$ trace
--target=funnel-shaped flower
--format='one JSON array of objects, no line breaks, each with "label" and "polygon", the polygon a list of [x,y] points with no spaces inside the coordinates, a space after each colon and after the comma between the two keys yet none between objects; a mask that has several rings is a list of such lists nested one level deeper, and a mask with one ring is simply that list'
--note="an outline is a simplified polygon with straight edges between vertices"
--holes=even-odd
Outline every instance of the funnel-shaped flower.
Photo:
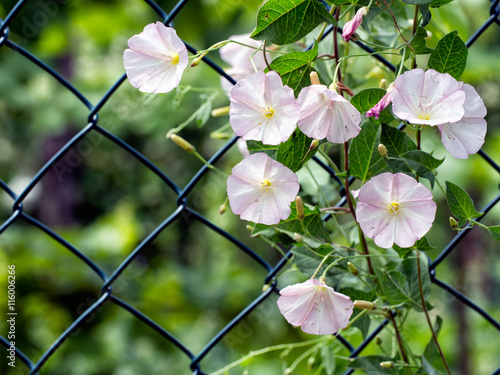
[{"label": "funnel-shaped flower", "polygon": [[318,335],[335,334],[338,330],[346,327],[349,323],[349,319],[353,311],[353,303],[348,296],[336,292],[323,281],[315,279],[310,279],[305,282],[288,286],[280,291],[280,296],[277,302],[281,313],[289,323],[295,326],[300,326],[303,332]]},{"label": "funnel-shaped flower", "polygon": [[361,188],[358,196],[359,202],[356,208],[356,217],[365,235],[373,239],[376,245],[383,248],[390,248],[395,243],[401,247],[410,247],[427,233],[431,227],[434,220],[436,209],[436,204],[432,199],[432,194],[425,186],[409,176],[401,173],[394,174],[390,173],[384,173],[374,177]]},{"label": "funnel-shaped flower", "polygon": [[[266,66],[262,51],[258,51],[252,47],[258,48],[262,45],[262,41],[257,41],[251,38],[250,39],[250,34],[244,34],[240,35],[232,35],[229,39],[246,45],[231,43],[227,44],[219,50],[222,60],[232,66],[224,71],[236,81],[238,81],[247,76],[252,74],[256,71],[264,71]],[[228,96],[233,86],[226,78],[221,77],[221,86]],[[266,55],[270,62],[271,57],[267,52]]]},{"label": "funnel-shaped flower", "polygon": [[188,64],[188,56],[186,47],[177,35],[175,30],[159,22],[147,25],[141,33],[130,38],[128,44],[130,48],[124,51],[123,58],[127,76],[130,83],[141,91],[151,93],[166,93],[178,86],[184,70]]},{"label": "funnel-shaped flower", "polygon": [[290,87],[284,86],[279,75],[272,71],[268,73],[257,72],[239,81],[231,90],[230,117],[230,123],[236,135],[242,136],[246,140],[254,140],[261,141],[265,144],[276,145],[287,140],[295,130],[300,112],[300,106],[295,99],[293,91]]},{"label": "funnel-shaped flower", "polygon": [[[262,45],[262,41],[257,41],[251,38],[250,39],[250,34],[243,34],[241,35],[232,35],[229,39],[243,44],[233,43],[228,43],[219,50],[222,60],[231,65],[231,67],[249,71],[250,73],[254,73],[254,66],[259,71],[263,71],[266,67],[262,51],[255,50]],[[266,54],[269,59],[271,55]]]},{"label": "funnel-shaped flower", "polygon": [[353,34],[354,34],[361,24],[364,16],[368,13],[368,9],[367,7],[363,7],[358,10],[353,18],[345,24],[343,29],[342,36],[346,42],[350,42],[349,41]]},{"label": "funnel-shaped flower", "polygon": [[424,72],[422,69],[414,69],[404,73],[395,80],[393,89],[390,93],[390,97],[393,105],[393,111],[396,116],[413,124],[429,125],[433,126],[456,122],[462,118],[464,114],[464,105],[466,94],[462,89],[463,83],[456,80],[448,74],[443,74],[431,69]]},{"label": "funnel-shaped flower", "polygon": [[277,162],[264,153],[256,153],[247,157],[233,168],[232,174],[227,181],[227,190],[232,211],[244,220],[270,225],[278,224],[280,220],[287,219],[291,212],[290,204],[295,198],[300,188],[297,175],[288,168]]},{"label": "funnel-shaped flower", "polygon": [[482,100],[474,88],[467,84],[463,84],[462,90],[466,93],[465,106],[464,104],[465,113],[461,120],[453,123],[447,123],[438,127],[442,137],[442,143],[454,158],[464,159],[468,158],[469,154],[475,154],[483,145],[487,128],[487,124],[484,118],[486,115],[486,108]]},{"label": "funnel-shaped flower", "polygon": [[301,131],[309,137],[320,140],[325,138],[332,143],[343,143],[352,138],[358,135],[361,129],[359,125],[361,121],[361,117],[359,111],[350,103],[340,95],[323,85],[315,84],[301,90],[298,101],[301,106],[300,118],[298,124]]}]

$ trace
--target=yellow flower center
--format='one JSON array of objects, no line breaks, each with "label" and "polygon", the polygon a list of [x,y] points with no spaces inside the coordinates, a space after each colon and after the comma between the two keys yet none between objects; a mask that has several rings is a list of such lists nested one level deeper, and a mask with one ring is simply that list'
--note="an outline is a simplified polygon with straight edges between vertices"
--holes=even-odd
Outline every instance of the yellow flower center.
[{"label": "yellow flower center", "polygon": [[261,187],[266,190],[271,188],[271,182],[268,180],[263,180],[261,183]]},{"label": "yellow flower center", "polygon": [[174,53],[174,54],[171,55],[170,60],[171,64],[175,65],[179,63],[179,55]]},{"label": "yellow flower center", "polygon": [[272,108],[268,107],[266,108],[264,108],[263,115],[265,117],[269,119],[273,117],[274,113],[274,110]]},{"label": "yellow flower center", "polygon": [[422,120],[428,120],[430,119],[430,115],[428,114],[423,113],[419,114],[418,118]]},{"label": "yellow flower center", "polygon": [[400,208],[400,204],[396,202],[392,202],[390,206],[389,205],[389,209],[393,214],[397,214],[399,212]]}]

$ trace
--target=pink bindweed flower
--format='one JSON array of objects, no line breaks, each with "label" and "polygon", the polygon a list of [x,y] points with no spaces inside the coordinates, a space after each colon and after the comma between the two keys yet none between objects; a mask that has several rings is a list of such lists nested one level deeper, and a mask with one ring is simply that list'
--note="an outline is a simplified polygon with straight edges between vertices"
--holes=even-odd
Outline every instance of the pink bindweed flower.
[{"label": "pink bindweed flower", "polygon": [[279,75],[272,71],[268,73],[257,72],[239,81],[231,90],[230,117],[230,123],[236,135],[241,136],[246,140],[252,140],[261,141],[265,144],[276,145],[287,140],[295,130],[300,113],[300,106],[295,99],[293,91],[290,87],[284,86]]},{"label": "pink bindweed flower", "polygon": [[394,174],[390,173],[383,173],[372,178],[360,189],[358,197],[359,201],[356,208],[356,217],[365,235],[373,239],[376,245],[383,248],[390,248],[395,243],[401,247],[410,247],[427,233],[431,227],[435,217],[436,204],[432,199],[432,194],[425,186],[409,176],[401,173]]},{"label": "pink bindweed flower", "polygon": [[315,84],[301,90],[297,100],[301,106],[300,118],[298,124],[301,131],[309,137],[320,140],[325,138],[332,143],[343,143],[352,138],[356,137],[359,133],[361,129],[359,125],[361,121],[361,117],[359,112],[351,103],[335,92],[323,85]]},{"label": "pink bindweed flower", "polygon": [[[259,71],[263,71],[266,67],[266,66],[262,51],[258,51],[255,49],[261,47],[263,41],[257,41],[251,38],[250,39],[250,34],[243,34],[241,35],[233,35],[228,39],[245,44],[245,45],[235,43],[229,43],[222,47],[219,51],[221,58],[233,68],[237,68],[249,71],[251,75],[254,71],[254,66]],[[270,58],[270,54],[266,53],[266,57]],[[247,45],[251,47],[245,46]]]},{"label": "pink bindweed flower", "polygon": [[186,47],[177,35],[175,30],[159,22],[147,25],[141,33],[130,38],[127,45],[131,48],[124,51],[123,58],[127,76],[131,85],[137,88],[141,91],[151,93],[165,93],[170,91],[177,87],[184,71],[188,64],[188,56]]},{"label": "pink bindweed flower", "polygon": [[[229,38],[231,40],[242,43],[251,47],[249,47],[236,43],[230,43],[220,48],[219,52],[222,60],[229,64],[231,67],[225,70],[227,74],[231,76],[236,82],[247,76],[252,74],[256,71],[264,71],[266,66],[262,51],[258,51],[253,48],[258,48],[262,45],[262,41],[257,41],[251,38],[250,39],[250,34],[243,34],[241,35],[234,35]],[[221,86],[228,96],[233,85],[228,80],[221,76]],[[271,60],[270,53],[265,53],[269,61]]]},{"label": "pink bindweed flower", "polygon": [[352,20],[348,21],[344,26],[342,34],[342,36],[346,42],[349,42],[353,34],[354,34],[361,24],[363,20],[363,18],[368,12],[369,8],[365,7],[361,7],[356,13]]},{"label": "pink bindweed flower", "polygon": [[474,154],[480,149],[484,142],[487,128],[487,124],[484,118],[486,115],[486,108],[483,101],[474,88],[470,85],[464,84],[462,89],[466,94],[465,104],[464,105],[465,113],[461,120],[453,123],[448,123],[438,126],[443,144],[453,157],[461,159],[466,159],[470,154]]},{"label": "pink bindweed flower", "polygon": [[334,334],[340,329],[344,329],[349,323],[349,319],[353,311],[353,303],[349,297],[340,293],[335,292],[333,288],[327,286],[323,280],[310,279],[305,282],[288,286],[280,291],[280,296],[277,302],[280,311],[287,321],[294,326],[300,326],[303,332],[318,335]]},{"label": "pink bindweed flower", "polygon": [[290,204],[295,198],[300,188],[297,175],[288,168],[274,160],[264,153],[256,153],[247,157],[232,169],[232,174],[227,181],[227,188],[230,206],[234,214],[240,215],[241,219],[269,225],[279,224],[280,220],[287,219],[291,212]]},{"label": "pink bindweed flower", "polygon": [[390,90],[391,92],[394,85],[392,83],[387,90],[386,94],[385,94],[379,102],[366,113],[366,117],[375,117],[375,119],[379,119],[380,113],[391,103]]},{"label": "pink bindweed flower", "polygon": [[390,98],[393,105],[393,111],[396,116],[413,124],[429,125],[433,126],[440,125],[450,122],[455,122],[461,119],[464,114],[464,105],[466,94],[462,89],[463,83],[456,80],[448,74],[443,74],[431,69],[424,71],[421,69],[414,69],[404,73],[397,78],[394,83],[394,87],[390,93]]}]

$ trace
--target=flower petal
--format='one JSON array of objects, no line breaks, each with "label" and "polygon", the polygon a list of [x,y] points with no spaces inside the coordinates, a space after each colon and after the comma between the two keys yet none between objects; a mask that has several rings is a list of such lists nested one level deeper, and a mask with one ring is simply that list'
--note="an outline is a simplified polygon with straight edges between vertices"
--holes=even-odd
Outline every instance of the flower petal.
[{"label": "flower petal", "polygon": [[130,48],[124,51],[123,58],[127,76],[131,85],[144,92],[163,93],[173,90],[179,83],[183,73],[188,63],[188,57],[187,50],[184,44],[177,35],[174,29],[167,27],[160,22],[146,26],[143,32],[130,38],[128,42]]},{"label": "flower petal", "polygon": [[240,215],[241,219],[268,225],[278,224],[282,220],[288,218],[291,212],[290,204],[295,198],[300,188],[296,174],[264,153],[256,153],[249,156],[233,168],[232,174],[227,181],[227,188],[230,206],[234,213]]},{"label": "flower petal", "polygon": [[439,73],[434,70],[430,69],[424,72],[422,69],[413,69],[399,76],[394,83],[394,88],[390,93],[394,114],[401,119],[406,120],[414,124],[420,124],[433,126],[442,124],[446,122],[455,122],[461,119],[465,112],[464,107],[465,97],[465,93],[462,89],[463,83],[457,81],[448,74]]},{"label": "flower petal", "polygon": [[383,248],[390,248],[395,243],[402,247],[410,247],[427,233],[431,227],[435,217],[436,209],[436,204],[432,199],[432,194],[426,187],[411,177],[402,173],[384,173],[374,177],[361,188],[358,196],[359,200],[356,209],[356,218],[366,236],[373,239],[376,245]]},{"label": "flower petal", "polygon": [[487,129],[487,124],[483,117],[486,115],[486,108],[483,101],[472,86],[464,83],[463,90],[466,94],[465,113],[462,119],[456,122],[443,124],[438,127],[441,134],[442,143],[452,156],[461,159],[466,159],[469,155],[478,152],[483,145]]},{"label": "flower petal", "polygon": [[361,117],[359,111],[340,95],[322,85],[312,85],[301,90],[297,101],[301,104],[301,113],[298,125],[302,132],[308,136],[315,139],[322,139],[326,137],[328,141],[335,143],[343,143],[352,138],[358,135],[361,129],[359,125],[361,121]]},{"label": "flower petal", "polygon": [[268,73],[258,72],[238,81],[231,91],[230,118],[230,123],[235,133],[247,140],[254,140],[261,141],[265,144],[276,145],[287,140],[295,130],[300,113],[300,106],[295,99],[292,89],[287,86],[283,86],[281,79],[276,72],[272,71]]},{"label": "flower petal", "polygon": [[349,319],[353,311],[353,303],[348,296],[336,292],[330,287],[323,282],[315,279],[310,279],[303,283],[288,286],[280,291],[280,297],[278,300],[278,306],[281,312],[289,323],[295,326],[300,326],[303,331],[307,333],[319,335],[326,334],[334,334],[340,329],[345,328],[349,323]]}]

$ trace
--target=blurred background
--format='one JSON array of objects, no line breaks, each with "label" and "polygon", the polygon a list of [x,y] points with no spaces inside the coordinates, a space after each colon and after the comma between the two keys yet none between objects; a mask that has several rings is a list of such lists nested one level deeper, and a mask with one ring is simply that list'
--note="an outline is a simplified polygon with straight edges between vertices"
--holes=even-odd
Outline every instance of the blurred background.
[{"label": "blurred background", "polygon": [[[24,210],[61,235],[110,274],[150,232],[176,209],[176,196],[160,179],[125,151],[96,133],[91,133],[50,171],[24,201]],[[222,237],[187,216],[167,228],[127,269],[114,285],[113,292],[167,329],[192,351],[198,353],[215,334],[261,293],[266,270]],[[41,0],[28,2],[10,26],[10,39],[34,54],[63,75],[95,105],[124,72],[122,58],[128,39],[159,18],[143,0],[97,1]],[[7,264],[16,265],[17,346],[35,362],[61,334],[86,309],[97,300],[102,282],[87,265],[41,231],[18,220],[0,236],[0,290],[7,290]],[[168,131],[184,122],[203,105],[199,118],[180,132],[208,160],[226,141],[210,138],[210,133],[227,127],[227,118],[209,118],[209,109],[227,105],[229,101],[220,88],[220,76],[204,64],[185,72],[179,89],[164,95],[143,94],[124,82],[99,113],[99,124],[139,150],[182,188],[202,165],[164,137]],[[5,45],[0,50],[0,177],[19,195],[40,168],[70,139],[87,124],[88,109],[51,76]],[[188,358],[160,335],[112,303],[107,303],[61,346],[44,367],[41,374],[190,374]],[[439,340],[455,374],[491,374],[498,366],[500,334],[493,326],[434,285],[432,314],[445,318]],[[485,231],[475,227],[437,270],[439,278],[458,289],[498,320],[500,316],[500,247]],[[190,1],[174,20],[178,36],[199,50],[224,39],[253,31],[259,0],[196,0]],[[201,363],[205,372],[214,371],[252,351],[273,345],[302,341],[313,338],[288,325],[278,312],[274,295],[242,322]],[[495,160],[500,162],[500,28],[493,24],[470,49],[467,68],[461,80],[475,86],[488,108],[488,135],[483,149]],[[498,194],[499,175],[477,154],[464,161],[455,160],[444,150],[436,133],[424,132],[423,149],[436,150],[434,156],[446,159],[437,177],[442,184],[448,179],[467,190],[480,210]],[[224,177],[209,172],[188,197],[188,205],[248,245],[273,265],[282,257],[277,250],[258,239],[250,238],[245,223],[229,211],[220,216],[219,207],[226,199]],[[464,42],[489,16],[489,1],[456,0],[434,12],[428,44],[431,48],[447,33],[457,29]],[[233,370],[229,373],[279,374],[305,350],[299,349],[291,352],[273,351]],[[344,82],[356,92],[365,87],[378,87],[379,79],[392,76],[368,58],[360,58],[350,65]],[[428,254],[433,259],[454,235],[447,222],[450,215],[439,189],[434,189],[439,213],[429,238],[437,249]],[[416,353],[421,353],[430,336],[422,316],[414,314],[403,334]],[[242,157],[235,146],[217,165],[228,173]],[[0,355],[0,373],[9,375],[29,373],[19,359],[15,370],[7,366],[6,356]],[[12,198],[0,191],[0,223],[12,214]],[[316,169],[318,180],[335,197],[335,184]],[[281,286],[303,279],[293,269],[282,276]],[[17,1],[1,0],[0,18],[4,18]],[[496,207],[484,222],[491,225],[500,223],[500,207]],[[352,329],[345,333],[354,346],[362,341],[359,330]],[[329,373],[343,373],[347,362],[338,358]],[[174,6],[173,1],[157,1],[167,12]],[[373,28],[370,32],[384,40],[386,31]],[[4,317],[7,304],[1,293],[0,312]],[[7,326],[4,318],[0,319],[0,333],[5,336]],[[332,349],[345,356],[349,353],[332,343]],[[226,68],[216,52],[208,56]],[[305,200],[314,204],[304,182]],[[363,354],[376,353],[378,348],[373,344]],[[391,342],[391,334],[384,331],[380,338]],[[304,364],[295,373],[308,373]],[[400,24],[404,31],[411,24]]]}]

